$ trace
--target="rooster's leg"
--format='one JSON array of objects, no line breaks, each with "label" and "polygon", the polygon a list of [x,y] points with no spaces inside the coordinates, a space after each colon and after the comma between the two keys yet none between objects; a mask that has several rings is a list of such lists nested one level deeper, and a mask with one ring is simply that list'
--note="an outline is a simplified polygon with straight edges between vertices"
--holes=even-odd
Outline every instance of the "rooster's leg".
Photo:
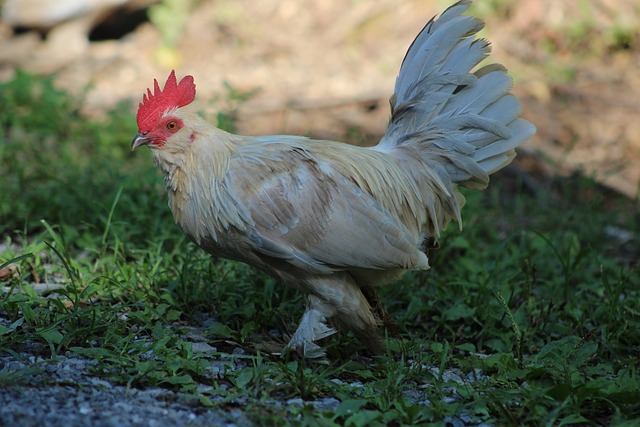
[{"label": "rooster's leg", "polygon": [[401,328],[397,324],[386,311],[382,305],[378,295],[374,286],[369,285],[365,285],[360,287],[361,290],[366,299],[373,309],[374,312],[377,317],[382,323],[385,328],[390,332],[396,334],[401,332]]},{"label": "rooster's leg", "polygon": [[319,347],[315,341],[335,333],[335,329],[327,325],[328,321],[342,328],[349,330],[372,350],[376,352],[384,351],[384,344],[380,336],[378,329],[379,324],[367,299],[349,273],[345,272],[341,273],[335,273],[330,276],[308,279],[304,283],[306,290],[310,293],[306,310],[298,328],[288,346],[303,351],[307,355],[311,352],[319,352]]}]

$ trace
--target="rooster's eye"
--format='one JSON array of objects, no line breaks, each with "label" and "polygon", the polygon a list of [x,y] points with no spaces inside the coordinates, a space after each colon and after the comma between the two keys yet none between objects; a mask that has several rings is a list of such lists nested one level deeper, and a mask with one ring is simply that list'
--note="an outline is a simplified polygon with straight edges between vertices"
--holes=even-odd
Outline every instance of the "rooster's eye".
[{"label": "rooster's eye", "polygon": [[169,121],[168,123],[167,121],[166,127],[169,131],[174,132],[178,130],[178,125],[176,121]]}]

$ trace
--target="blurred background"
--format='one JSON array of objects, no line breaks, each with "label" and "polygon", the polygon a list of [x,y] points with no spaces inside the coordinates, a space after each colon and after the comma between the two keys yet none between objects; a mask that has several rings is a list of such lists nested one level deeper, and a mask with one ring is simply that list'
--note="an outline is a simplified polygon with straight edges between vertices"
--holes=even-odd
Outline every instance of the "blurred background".
[{"label": "blurred background", "polygon": [[[371,145],[383,134],[388,116],[388,104],[397,71],[411,41],[429,19],[452,3],[440,0],[331,0],[319,2],[288,0],[7,0],[1,2],[0,47],[0,83],[13,80],[20,69],[39,75],[52,75],[55,87],[82,97],[81,115],[98,119],[114,108],[131,110],[119,116],[134,120],[137,104],[155,77],[162,83],[172,68],[178,75],[193,74],[198,90],[196,107],[214,120],[218,110],[237,109],[237,129],[244,134],[296,133]],[[482,34],[493,43],[493,61],[504,63],[515,78],[515,91],[524,105],[524,115],[538,126],[538,134],[522,148],[517,165],[532,176],[583,173],[630,197],[638,197],[640,173],[640,0],[475,0],[471,12],[487,22]]]}]

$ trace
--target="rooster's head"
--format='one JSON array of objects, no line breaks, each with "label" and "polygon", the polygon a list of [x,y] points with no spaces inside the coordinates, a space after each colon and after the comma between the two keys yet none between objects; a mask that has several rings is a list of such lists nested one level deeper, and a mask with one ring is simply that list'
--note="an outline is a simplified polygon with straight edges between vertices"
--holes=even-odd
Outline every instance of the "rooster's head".
[{"label": "rooster's head", "polygon": [[157,80],[154,80],[154,93],[149,88],[143,97],[143,101],[139,104],[137,115],[138,133],[133,140],[131,146],[133,150],[140,146],[145,145],[155,149],[165,147],[169,141],[181,139],[176,137],[184,127],[183,120],[176,114],[178,109],[189,104],[194,100],[196,91],[193,77],[189,75],[184,77],[178,84],[174,70],[172,70],[162,90],[160,88]]}]

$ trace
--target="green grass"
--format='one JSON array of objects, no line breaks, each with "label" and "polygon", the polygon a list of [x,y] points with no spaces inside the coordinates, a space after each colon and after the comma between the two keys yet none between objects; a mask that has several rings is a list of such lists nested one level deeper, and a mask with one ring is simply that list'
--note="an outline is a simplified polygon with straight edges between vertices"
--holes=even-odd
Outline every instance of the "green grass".
[{"label": "green grass", "polygon": [[[223,260],[213,260],[184,238],[170,216],[160,178],[146,153],[129,154],[129,142],[136,132],[132,106],[122,105],[101,122],[86,121],[78,112],[79,102],[56,90],[49,80],[22,73],[1,86],[0,203],[0,268],[14,263],[18,272],[3,277],[0,299],[0,353],[37,352],[44,360],[69,352],[98,361],[94,374],[131,387],[161,386],[184,392],[197,404],[217,410],[230,410],[241,405],[256,424],[336,425],[354,426],[444,424],[453,417],[471,424],[520,425],[632,425],[640,410],[639,364],[640,354],[640,216],[634,203],[609,194],[587,177],[552,180],[532,195],[519,183],[498,175],[487,192],[467,192],[464,231],[449,228],[428,272],[407,275],[401,281],[382,290],[382,301],[405,332],[388,338],[388,354],[372,357],[349,335],[341,335],[328,341],[329,364],[310,363],[287,355],[280,357],[265,352],[265,344],[282,345],[294,330],[305,303],[300,294],[243,265]],[[0,370],[0,387],[10,387],[38,368],[36,364],[23,371]],[[33,283],[62,283],[65,287],[48,296],[35,293]],[[308,402],[330,397],[338,401],[331,409],[314,410]],[[195,351],[194,331],[217,351]],[[611,226],[629,233],[630,241],[611,237]],[[303,404],[274,405],[274,399],[284,400],[302,398]],[[217,119],[231,127],[234,115],[222,115]]]}]

